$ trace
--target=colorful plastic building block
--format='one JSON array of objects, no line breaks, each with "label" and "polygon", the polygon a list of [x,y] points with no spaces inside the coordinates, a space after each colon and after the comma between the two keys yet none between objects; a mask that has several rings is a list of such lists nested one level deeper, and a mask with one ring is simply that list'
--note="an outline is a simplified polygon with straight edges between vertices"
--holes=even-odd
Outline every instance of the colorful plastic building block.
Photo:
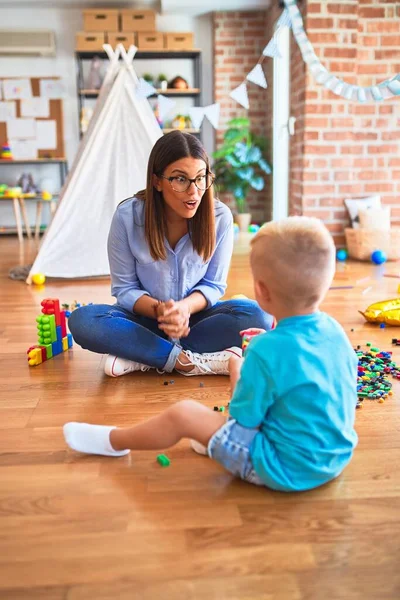
[{"label": "colorful plastic building block", "polygon": [[42,301],[42,314],[36,318],[38,334],[38,341],[39,345],[32,346],[27,350],[28,358],[28,364],[31,366],[36,366],[58,354],[60,354],[73,346],[72,334],[67,333],[65,311],[60,310],[59,299],[47,298]]},{"label": "colorful plastic building block", "polygon": [[166,467],[170,465],[170,460],[166,455],[162,454],[161,454],[157,456],[157,462],[162,466]]}]

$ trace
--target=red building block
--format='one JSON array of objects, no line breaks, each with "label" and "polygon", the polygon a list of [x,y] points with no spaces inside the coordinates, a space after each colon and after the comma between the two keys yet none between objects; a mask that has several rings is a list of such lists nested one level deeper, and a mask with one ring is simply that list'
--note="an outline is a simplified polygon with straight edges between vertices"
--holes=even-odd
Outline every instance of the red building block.
[{"label": "red building block", "polygon": [[65,311],[61,311],[60,314],[60,318],[61,334],[62,338],[66,337],[67,336],[67,332],[66,321]]},{"label": "red building block", "polygon": [[60,310],[60,305],[58,299],[50,298],[46,298],[41,303],[42,307],[42,313],[48,315],[55,315],[56,326],[61,325]]}]

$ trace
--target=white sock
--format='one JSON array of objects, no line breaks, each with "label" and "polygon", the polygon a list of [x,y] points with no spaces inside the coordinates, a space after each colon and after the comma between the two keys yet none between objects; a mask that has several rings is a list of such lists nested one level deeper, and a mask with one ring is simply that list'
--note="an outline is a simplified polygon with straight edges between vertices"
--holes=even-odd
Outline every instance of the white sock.
[{"label": "white sock", "polygon": [[85,423],[70,422],[64,425],[63,430],[65,440],[69,447],[79,452],[91,454],[120,457],[130,453],[129,449],[120,451],[114,450],[111,445],[110,440],[110,433],[115,427],[97,425],[93,425]]},{"label": "white sock", "polygon": [[197,441],[192,439],[190,442],[192,449],[197,453],[203,455],[208,455],[208,451],[206,447],[204,445]]}]

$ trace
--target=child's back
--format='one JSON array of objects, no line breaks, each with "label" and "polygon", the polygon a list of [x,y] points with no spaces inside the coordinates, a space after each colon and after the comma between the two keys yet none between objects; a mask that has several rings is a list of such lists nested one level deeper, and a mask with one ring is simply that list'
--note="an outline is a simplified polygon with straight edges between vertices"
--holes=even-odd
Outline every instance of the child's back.
[{"label": "child's back", "polygon": [[[289,317],[279,321],[276,329],[253,340],[247,350],[240,381],[231,403],[230,410],[231,416],[247,427],[260,427],[260,433],[255,436],[251,454],[255,470],[268,487],[281,490],[301,490],[313,488],[326,482],[339,475],[351,458],[357,439],[354,427],[356,401],[357,357],[342,329],[335,320],[324,313],[317,312],[310,315]],[[249,387],[255,389],[249,404]]]}]

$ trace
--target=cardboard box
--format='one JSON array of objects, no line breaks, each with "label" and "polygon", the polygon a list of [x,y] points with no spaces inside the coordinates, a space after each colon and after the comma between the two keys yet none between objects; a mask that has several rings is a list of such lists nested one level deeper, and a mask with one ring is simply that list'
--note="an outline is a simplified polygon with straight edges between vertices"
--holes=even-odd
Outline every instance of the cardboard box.
[{"label": "cardboard box", "polygon": [[105,42],[105,34],[102,32],[77,32],[76,35],[76,42],[75,49],[78,51],[103,51],[103,45]]},{"label": "cardboard box", "polygon": [[122,44],[127,51],[131,45],[135,45],[135,33],[113,32],[107,34],[107,40],[114,50],[118,44]]},{"label": "cardboard box", "polygon": [[119,29],[119,11],[115,9],[100,9],[85,10],[83,11],[84,23],[84,28],[85,32],[118,31]]},{"label": "cardboard box", "polygon": [[183,33],[178,32],[174,33],[165,33],[165,48],[172,50],[184,50],[193,49],[193,33]]},{"label": "cardboard box", "polygon": [[120,12],[121,16],[121,30],[124,32],[148,32],[155,31],[156,28],[155,23],[155,12],[151,10],[123,10]]},{"label": "cardboard box", "polygon": [[164,34],[159,32],[139,32],[137,35],[137,45],[140,51],[145,49],[152,50],[160,50],[164,49]]}]

